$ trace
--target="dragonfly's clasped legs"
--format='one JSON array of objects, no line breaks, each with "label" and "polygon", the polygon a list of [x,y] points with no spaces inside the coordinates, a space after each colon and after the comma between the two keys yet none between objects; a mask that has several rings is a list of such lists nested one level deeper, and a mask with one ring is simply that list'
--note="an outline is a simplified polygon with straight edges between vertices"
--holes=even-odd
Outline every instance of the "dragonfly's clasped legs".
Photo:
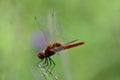
[{"label": "dragonfly's clasped legs", "polygon": [[[54,79],[54,80],[58,80],[57,76],[52,73],[52,69],[53,70],[55,66],[55,62],[50,58],[46,58],[42,60],[41,60],[38,65],[38,66],[40,69],[42,73],[42,74],[46,80],[47,80],[47,76],[46,78],[47,74],[48,72],[50,76],[51,75]],[[53,65],[53,66],[52,67],[52,65]]]}]

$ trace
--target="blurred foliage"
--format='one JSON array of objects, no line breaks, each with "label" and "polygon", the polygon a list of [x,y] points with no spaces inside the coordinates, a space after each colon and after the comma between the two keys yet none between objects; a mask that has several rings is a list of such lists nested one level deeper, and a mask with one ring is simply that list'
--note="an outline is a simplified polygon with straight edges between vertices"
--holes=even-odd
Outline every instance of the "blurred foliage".
[{"label": "blurred foliage", "polygon": [[[38,29],[38,26],[34,19],[35,16],[40,16],[42,20],[46,19],[49,10],[52,9],[56,12],[57,16],[57,20],[59,24],[60,30],[65,34],[60,34],[66,38],[66,42],[71,40],[78,39],[81,41],[85,41],[87,43],[83,46],[72,49],[67,52],[69,54],[64,54],[56,55],[52,57],[56,63],[56,67],[55,67],[54,71],[58,76],[58,80],[120,80],[120,40],[120,7],[119,0],[0,0],[0,80],[38,80],[34,78],[36,74],[40,79],[41,75],[39,71],[36,66],[39,61],[38,57],[37,56],[38,52],[35,51],[32,47],[29,42],[32,34],[34,32]],[[43,23],[40,19],[39,23],[41,24],[45,24],[48,22],[44,21]],[[66,69],[70,70],[68,71],[70,72],[65,72]],[[44,26],[39,26],[40,28]],[[67,64],[69,65],[64,65]]]}]

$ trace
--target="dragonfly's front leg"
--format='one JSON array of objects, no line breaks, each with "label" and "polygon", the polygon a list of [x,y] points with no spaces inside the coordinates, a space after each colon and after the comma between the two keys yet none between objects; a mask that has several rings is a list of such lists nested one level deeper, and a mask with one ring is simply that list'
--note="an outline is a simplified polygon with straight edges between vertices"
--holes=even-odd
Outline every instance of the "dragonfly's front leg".
[{"label": "dragonfly's front leg", "polygon": [[39,61],[38,66],[38,67],[42,67],[41,63],[42,64],[44,60],[45,59],[41,59],[41,61]]},{"label": "dragonfly's front leg", "polygon": [[46,70],[44,66],[42,65],[45,63],[43,58],[38,64],[38,66],[42,74],[45,79],[46,80],[47,80],[46,73],[44,73],[44,70]]},{"label": "dragonfly's front leg", "polygon": [[48,58],[45,58],[45,62],[43,64],[44,67],[47,67],[49,65],[48,62]]}]

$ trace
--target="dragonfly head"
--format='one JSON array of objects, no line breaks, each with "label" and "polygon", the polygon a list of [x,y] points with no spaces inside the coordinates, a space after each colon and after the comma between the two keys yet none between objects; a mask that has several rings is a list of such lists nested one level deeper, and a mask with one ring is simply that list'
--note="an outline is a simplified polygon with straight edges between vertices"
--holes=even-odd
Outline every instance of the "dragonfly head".
[{"label": "dragonfly head", "polygon": [[43,52],[39,52],[38,56],[40,59],[44,59],[45,55],[44,57],[44,52],[42,51]]}]

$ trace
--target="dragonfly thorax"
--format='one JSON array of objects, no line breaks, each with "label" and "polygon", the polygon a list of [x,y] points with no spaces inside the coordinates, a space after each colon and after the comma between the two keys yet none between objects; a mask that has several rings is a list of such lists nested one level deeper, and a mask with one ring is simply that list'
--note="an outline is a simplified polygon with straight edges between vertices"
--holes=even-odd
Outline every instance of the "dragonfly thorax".
[{"label": "dragonfly thorax", "polygon": [[61,44],[59,43],[54,43],[52,45],[46,46],[48,47],[44,50],[45,51],[39,52],[38,57],[41,59],[47,58],[55,54],[55,52],[50,49],[53,49],[61,46]]},{"label": "dragonfly thorax", "polygon": [[54,47],[58,47],[62,45],[61,44],[56,42],[56,44],[55,42],[52,46],[54,49]]}]

